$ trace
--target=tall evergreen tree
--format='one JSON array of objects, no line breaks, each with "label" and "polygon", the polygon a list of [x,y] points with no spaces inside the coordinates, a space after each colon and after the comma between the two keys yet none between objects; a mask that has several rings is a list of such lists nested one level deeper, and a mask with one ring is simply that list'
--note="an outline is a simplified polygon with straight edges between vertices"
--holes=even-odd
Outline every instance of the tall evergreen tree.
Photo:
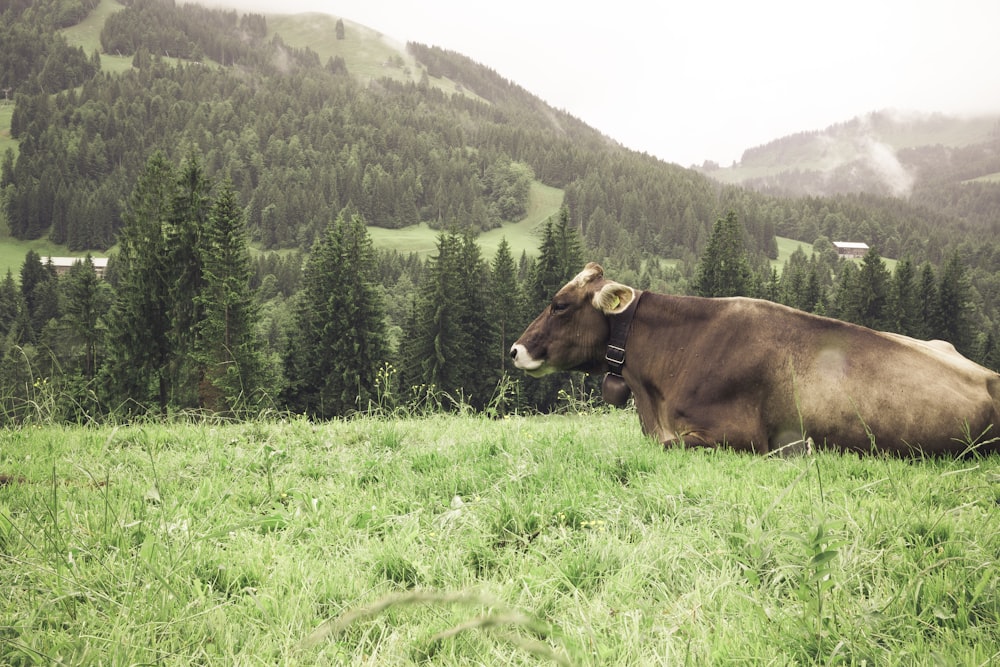
[{"label": "tall evergreen tree", "polygon": [[526,323],[521,313],[520,285],[517,279],[517,268],[507,240],[503,238],[493,259],[489,282],[488,319],[496,324],[497,348],[496,369],[501,375],[512,370],[509,349]]},{"label": "tall evergreen tree", "polygon": [[897,264],[890,285],[890,296],[889,300],[891,315],[890,325],[893,331],[909,336],[921,337],[921,310],[918,289],[916,267],[909,258],[903,258]]},{"label": "tall evergreen tree", "polygon": [[11,272],[9,268],[0,286],[0,353],[4,349],[2,345],[5,338],[17,329],[15,325],[24,307],[23,296]]},{"label": "tall evergreen tree", "polygon": [[502,374],[492,361],[505,351],[497,346],[497,322],[490,316],[488,284],[489,268],[482,258],[480,249],[470,230],[461,236],[458,286],[460,298],[461,315],[459,324],[468,337],[468,345],[463,351],[460,383],[466,401],[477,409],[483,409],[491,397]]},{"label": "tall evergreen tree", "polygon": [[253,408],[260,402],[262,392],[268,384],[264,374],[264,362],[256,336],[257,305],[250,287],[252,268],[243,218],[232,183],[227,180],[222,185],[209,212],[201,238],[201,259],[204,283],[197,298],[202,316],[198,324],[197,360],[204,370],[204,378],[199,388],[199,405],[214,411],[229,411],[241,408]]},{"label": "tall evergreen tree", "polygon": [[25,340],[31,342],[35,341],[42,328],[49,319],[59,313],[54,311],[56,296],[56,274],[51,264],[43,264],[40,255],[32,249],[26,253],[20,272],[20,285],[25,307],[24,313],[28,327],[24,330]]},{"label": "tall evergreen tree", "polygon": [[330,223],[314,246],[306,265],[294,316],[295,327],[289,338],[289,349],[286,355],[287,401],[291,408],[321,418],[347,414],[358,409],[365,410],[376,395],[376,379],[388,356],[386,340],[385,309],[377,283],[377,267],[374,249],[363,218],[357,214],[347,217],[342,213]]},{"label": "tall evergreen tree", "polygon": [[810,310],[816,304],[814,299],[810,304],[807,292],[809,269],[809,261],[801,247],[797,247],[785,263],[780,277],[781,289],[781,302],[787,305],[804,310]]},{"label": "tall evergreen tree", "polygon": [[170,330],[172,325],[169,308],[170,286],[169,277],[174,274],[167,265],[169,255],[163,228],[170,223],[176,197],[177,181],[174,168],[161,151],[151,155],[137,181],[123,213],[123,227],[119,235],[119,251],[115,262],[117,279],[115,301],[105,321],[108,332],[106,362],[100,374],[105,396],[113,410],[121,406],[126,412],[145,411],[155,402],[162,414],[167,411],[170,394],[168,366],[171,360]]},{"label": "tall evergreen tree", "polygon": [[734,211],[730,211],[725,217],[717,219],[697,269],[693,285],[696,293],[701,296],[712,297],[745,296],[750,294],[752,283],[752,274],[746,246],[743,239],[743,230]]},{"label": "tall evergreen tree", "polygon": [[858,309],[851,321],[878,330],[886,329],[889,325],[889,287],[890,275],[878,251],[874,248],[870,248],[863,258],[857,282],[854,287],[857,291],[856,301],[858,305]]},{"label": "tall evergreen tree", "polygon": [[206,224],[211,204],[211,184],[197,156],[192,153],[180,168],[168,223],[163,226],[166,252],[165,276],[168,292],[168,315],[171,325],[167,336],[171,350],[169,367],[172,404],[178,407],[195,407],[199,406],[198,389],[205,371],[195,358],[196,340],[204,302],[197,298],[202,291],[203,282],[201,252],[201,235]]},{"label": "tall evergreen tree", "polygon": [[959,253],[955,251],[949,257],[942,269],[937,292],[938,300],[938,309],[941,314],[940,327],[935,336],[951,342],[962,354],[971,355],[974,341],[970,316],[971,309],[972,286],[965,263]]},{"label": "tall evergreen tree", "polygon": [[464,369],[473,343],[471,334],[462,324],[466,316],[462,280],[462,237],[457,232],[441,233],[437,241],[437,254],[428,259],[402,348],[404,383],[423,394],[427,391],[434,392],[452,407],[456,407],[461,396],[468,392],[462,384],[466,376]]},{"label": "tall evergreen tree", "polygon": [[939,332],[942,328],[941,320],[942,315],[940,310],[936,275],[933,267],[929,262],[925,262],[920,270],[918,289],[920,301],[920,320],[918,328],[914,332],[915,336],[921,339],[929,339],[939,336]]},{"label": "tall evergreen tree", "polygon": [[541,310],[565,284],[583,269],[584,260],[583,243],[579,232],[570,225],[568,206],[563,205],[556,220],[549,219],[544,229],[542,241],[529,284],[529,294],[532,306],[531,310]]},{"label": "tall evergreen tree", "polygon": [[[509,353],[509,349],[526,324],[521,308],[523,301],[521,286],[517,278],[518,269],[505,237],[501,242],[492,262],[489,281],[487,312],[488,318],[496,326],[495,337],[498,342],[494,351],[497,355],[495,368],[498,376],[502,378],[512,373],[513,367]],[[514,381],[520,383],[520,378]]]},{"label": "tall evergreen tree", "polygon": [[[534,317],[550,303],[555,293],[583,269],[584,262],[583,243],[579,232],[570,225],[568,209],[564,204],[556,221],[550,221],[546,224],[538,256],[533,265],[527,287],[528,317]],[[555,407],[559,399],[560,391],[570,387],[574,382],[581,384],[581,378],[559,374],[532,380],[523,384],[525,401],[540,410],[548,411]]]},{"label": "tall evergreen tree", "polygon": [[107,284],[96,276],[92,259],[89,253],[84,260],[74,264],[61,282],[61,288],[64,299],[63,314],[60,328],[65,332],[66,339],[81,349],[78,357],[79,371],[85,381],[94,379],[98,364],[98,356],[104,337],[104,328],[101,320],[109,308],[111,301],[111,290]]},{"label": "tall evergreen tree", "polygon": [[860,302],[858,286],[860,271],[854,262],[848,260],[842,267],[831,306],[831,316],[847,321],[856,323],[861,317],[862,306]]}]

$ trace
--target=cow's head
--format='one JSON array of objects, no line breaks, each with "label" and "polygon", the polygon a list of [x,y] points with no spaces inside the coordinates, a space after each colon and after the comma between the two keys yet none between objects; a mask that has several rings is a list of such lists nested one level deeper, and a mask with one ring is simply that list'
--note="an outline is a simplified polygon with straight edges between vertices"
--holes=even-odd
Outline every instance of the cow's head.
[{"label": "cow's head", "polygon": [[609,334],[608,316],[622,313],[637,295],[633,288],[605,279],[602,266],[590,262],[583,271],[557,292],[550,303],[511,347],[511,356],[515,365],[533,377],[539,377],[557,371],[577,370],[592,373],[607,371],[605,358]]}]

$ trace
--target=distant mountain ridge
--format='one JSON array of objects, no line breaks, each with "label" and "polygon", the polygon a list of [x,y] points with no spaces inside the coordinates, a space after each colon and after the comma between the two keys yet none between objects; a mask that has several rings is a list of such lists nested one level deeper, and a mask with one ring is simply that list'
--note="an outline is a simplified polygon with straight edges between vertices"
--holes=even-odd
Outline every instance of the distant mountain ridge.
[{"label": "distant mountain ridge", "polygon": [[802,132],[780,138],[745,151],[739,162],[728,168],[716,168],[707,164],[701,171],[722,182],[783,195],[825,196],[852,193],[867,193],[907,198],[926,187],[962,183],[978,179],[983,182],[1000,182],[1000,113],[965,117],[889,110],[870,113],[818,131]]}]

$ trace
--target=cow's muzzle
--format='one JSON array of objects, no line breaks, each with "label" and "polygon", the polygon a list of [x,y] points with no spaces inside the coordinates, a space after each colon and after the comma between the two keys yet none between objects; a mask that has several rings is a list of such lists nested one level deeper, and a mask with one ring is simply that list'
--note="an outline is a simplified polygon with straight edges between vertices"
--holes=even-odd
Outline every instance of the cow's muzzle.
[{"label": "cow's muzzle", "polygon": [[516,343],[511,347],[510,355],[516,367],[533,376],[541,376],[552,370],[544,367],[544,359],[536,359],[529,353],[524,345]]}]

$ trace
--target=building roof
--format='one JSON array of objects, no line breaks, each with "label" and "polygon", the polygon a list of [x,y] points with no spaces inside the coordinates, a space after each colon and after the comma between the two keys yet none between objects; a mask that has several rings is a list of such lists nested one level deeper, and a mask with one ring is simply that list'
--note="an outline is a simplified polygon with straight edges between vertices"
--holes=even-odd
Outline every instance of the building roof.
[{"label": "building roof", "polygon": [[[52,257],[41,256],[41,263],[44,265],[50,262],[56,267],[72,267],[74,263],[84,261],[85,257],[64,257],[50,256]],[[95,268],[107,268],[108,258],[91,257],[91,260]]]},{"label": "building roof", "polygon": [[839,249],[867,249],[869,248],[868,244],[861,242],[833,242],[834,246]]}]

